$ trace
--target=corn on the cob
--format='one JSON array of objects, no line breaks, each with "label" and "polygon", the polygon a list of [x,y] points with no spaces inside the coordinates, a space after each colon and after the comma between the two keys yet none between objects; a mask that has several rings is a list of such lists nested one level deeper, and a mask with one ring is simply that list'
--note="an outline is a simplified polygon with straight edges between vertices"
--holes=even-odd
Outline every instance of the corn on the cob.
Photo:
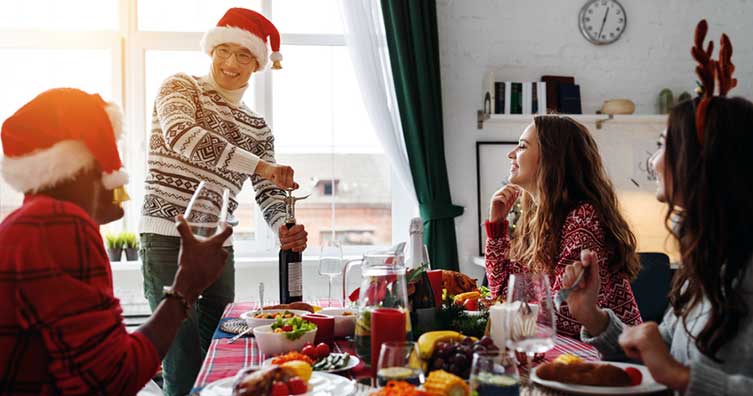
[{"label": "corn on the cob", "polygon": [[463,379],[443,370],[437,370],[430,373],[424,384],[424,389],[433,396],[468,396],[470,393],[470,389]]},{"label": "corn on the cob", "polygon": [[473,292],[467,292],[461,293],[455,296],[454,298],[454,302],[458,304],[463,304],[465,300],[470,299],[478,299],[481,297],[480,292],[476,291],[471,291]]}]

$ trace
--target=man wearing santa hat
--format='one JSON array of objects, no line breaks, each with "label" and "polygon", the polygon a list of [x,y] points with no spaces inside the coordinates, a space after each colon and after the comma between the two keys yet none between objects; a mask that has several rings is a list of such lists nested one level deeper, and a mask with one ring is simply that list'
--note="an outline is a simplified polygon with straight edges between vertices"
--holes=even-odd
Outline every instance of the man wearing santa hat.
[{"label": "man wearing santa hat", "polygon": [[[173,225],[175,213],[183,213],[198,184],[203,180],[208,190],[192,206],[190,221],[212,222],[217,220],[222,203],[223,188],[230,191],[229,222],[238,222],[232,214],[238,205],[236,198],[247,178],[252,182],[258,204],[268,225],[279,235],[282,248],[300,251],[306,248],[307,234],[302,224],[286,229],[285,222],[284,190],[296,188],[291,167],[275,164],[273,134],[264,119],[249,108],[242,100],[252,73],[265,69],[271,59],[274,69],[281,69],[280,36],[274,25],[261,14],[244,8],[231,8],[201,40],[201,47],[212,59],[207,75],[194,77],[180,72],[164,80],[155,101],[149,150],[145,195],[140,226],[145,293],[153,309],[158,303],[163,286],[172,280],[180,241]],[[230,254],[223,275],[202,294],[202,298],[181,329],[163,364],[166,394],[181,395],[190,391],[226,304],[233,301],[235,285],[232,241],[228,240],[226,246]]]},{"label": "man wearing santa hat", "polygon": [[121,130],[119,110],[96,96],[70,87],[45,91],[20,109],[3,123],[1,135],[3,150],[2,175],[8,184],[25,195],[23,205],[0,223],[0,376],[0,394],[26,395],[75,394],[134,395],[154,376],[178,329],[198,297],[222,272],[227,255],[221,244],[232,234],[230,226],[209,240],[197,242],[183,217],[178,217],[177,231],[182,239],[178,270],[168,286],[162,292],[161,301],[148,321],[131,334],[126,331],[119,302],[113,295],[112,272],[98,226],[118,219],[124,215],[120,203],[128,198],[123,187],[126,181],[116,143]]}]

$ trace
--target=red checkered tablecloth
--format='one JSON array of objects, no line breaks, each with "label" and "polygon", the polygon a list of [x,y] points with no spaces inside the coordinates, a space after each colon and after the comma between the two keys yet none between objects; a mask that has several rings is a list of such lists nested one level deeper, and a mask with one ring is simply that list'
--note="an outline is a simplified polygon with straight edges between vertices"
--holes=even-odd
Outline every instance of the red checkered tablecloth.
[{"label": "red checkered tablecloth", "polygon": [[[252,365],[257,365],[267,357],[259,352],[253,337],[244,337],[229,345],[230,338],[217,338],[212,341],[205,360],[194,384],[195,390],[199,389],[214,381],[235,375],[241,368]],[[555,340],[555,347],[545,354],[544,360],[549,361],[564,353],[574,354],[588,360],[599,360],[599,355],[595,348],[577,340],[561,336],[557,336]],[[256,307],[256,303],[230,303],[226,308],[222,318],[238,318],[244,312],[251,310]],[[353,346],[348,340],[340,340],[336,342],[343,351],[353,353]],[[368,373],[361,364],[350,373],[355,377],[359,377]]]}]

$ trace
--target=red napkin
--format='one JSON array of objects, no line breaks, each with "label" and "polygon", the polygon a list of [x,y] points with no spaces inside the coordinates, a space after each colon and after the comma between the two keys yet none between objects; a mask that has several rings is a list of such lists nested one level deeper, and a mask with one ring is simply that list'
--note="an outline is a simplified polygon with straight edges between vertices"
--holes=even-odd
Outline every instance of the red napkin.
[{"label": "red napkin", "polygon": [[371,365],[372,371],[376,372],[380,352],[382,343],[387,342],[406,341],[406,313],[400,310],[389,308],[379,308],[371,312]]}]

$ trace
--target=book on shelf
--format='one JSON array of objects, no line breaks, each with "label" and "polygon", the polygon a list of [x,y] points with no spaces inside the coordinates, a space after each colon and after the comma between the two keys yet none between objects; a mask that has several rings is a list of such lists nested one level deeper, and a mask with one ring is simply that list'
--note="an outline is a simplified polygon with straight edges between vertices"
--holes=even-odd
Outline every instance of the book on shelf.
[{"label": "book on shelf", "polygon": [[495,87],[494,92],[495,90],[495,102],[493,113],[496,114],[504,114],[505,110],[506,102],[506,86],[505,82],[494,82]]},{"label": "book on shelf", "polygon": [[532,82],[522,82],[522,114],[527,115],[532,114]]},{"label": "book on shelf", "polygon": [[559,103],[559,86],[562,84],[575,84],[575,77],[567,76],[546,75],[541,77],[541,81],[546,84],[546,106],[547,112],[554,112],[552,113],[562,112]]},{"label": "book on shelf", "polygon": [[519,82],[511,82],[511,105],[510,114],[523,114],[523,83]]},{"label": "book on shelf", "polygon": [[579,86],[575,84],[560,84],[558,91],[559,112],[565,114],[582,114],[580,93]]}]

